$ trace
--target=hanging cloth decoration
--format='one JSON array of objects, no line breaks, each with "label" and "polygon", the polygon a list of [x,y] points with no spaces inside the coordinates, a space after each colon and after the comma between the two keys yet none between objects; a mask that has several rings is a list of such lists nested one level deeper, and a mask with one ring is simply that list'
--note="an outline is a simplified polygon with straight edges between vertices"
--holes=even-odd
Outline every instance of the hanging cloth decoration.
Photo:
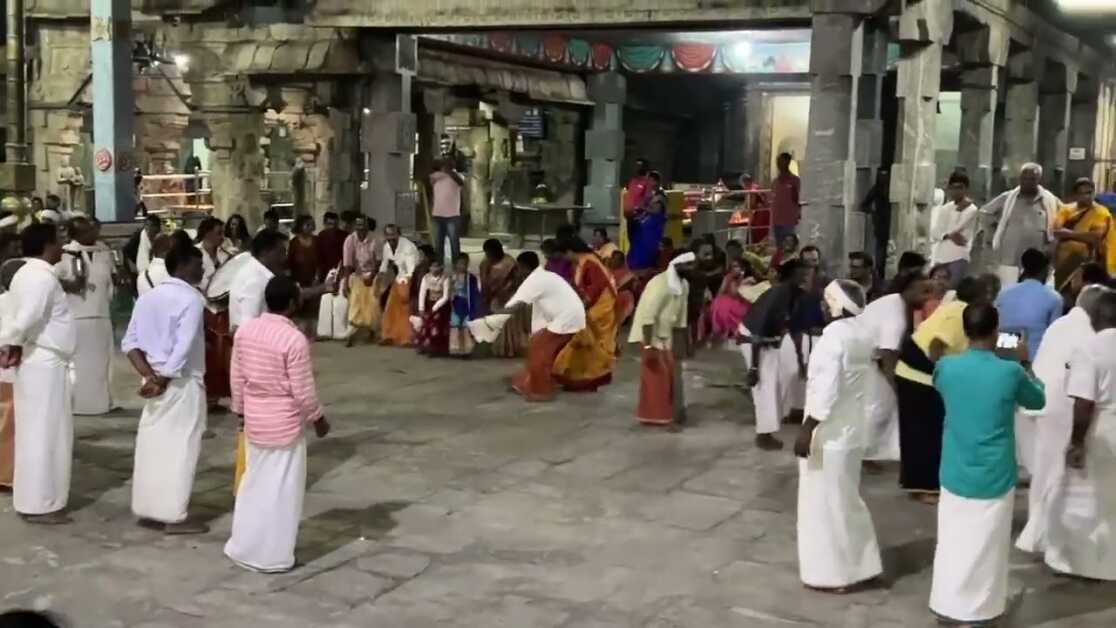
[{"label": "hanging cloth decoration", "polygon": [[520,55],[535,59],[541,58],[542,42],[538,36],[520,35],[516,40],[517,49]]},{"label": "hanging cloth decoration", "polygon": [[571,64],[584,67],[589,62],[591,50],[589,43],[584,40],[576,39],[570,39],[567,44],[568,60]]},{"label": "hanging cloth decoration", "polygon": [[592,60],[593,68],[597,70],[607,70],[611,69],[613,53],[613,49],[608,44],[600,43],[596,43],[592,45]]},{"label": "hanging cloth decoration", "polygon": [[677,67],[688,72],[703,72],[712,66],[717,50],[716,46],[708,44],[691,42],[687,43],[675,43],[672,47],[672,57]]},{"label": "hanging cloth decoration", "polygon": [[514,39],[509,33],[491,33],[488,37],[488,44],[491,50],[503,53],[513,53]]},{"label": "hanging cloth decoration", "polygon": [[623,67],[629,71],[637,73],[644,73],[655,69],[660,65],[665,54],[664,48],[656,45],[635,45],[623,45],[618,51],[620,61]]},{"label": "hanging cloth decoration", "polygon": [[555,63],[563,63],[566,61],[567,47],[568,47],[566,39],[559,35],[549,35],[543,41],[543,52],[546,60]]}]

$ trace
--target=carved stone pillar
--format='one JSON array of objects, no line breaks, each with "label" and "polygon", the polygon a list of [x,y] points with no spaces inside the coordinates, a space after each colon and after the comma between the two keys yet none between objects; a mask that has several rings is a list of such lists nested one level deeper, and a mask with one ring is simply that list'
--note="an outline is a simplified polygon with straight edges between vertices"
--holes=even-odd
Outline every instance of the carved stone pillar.
[{"label": "carved stone pillar", "polygon": [[1057,64],[1045,73],[1040,97],[1039,135],[1042,139],[1039,154],[1040,162],[1044,168],[1044,186],[1059,197],[1068,193],[1070,181],[1066,179],[1073,95],[1077,91],[1078,73],[1076,68]]},{"label": "carved stone pillar", "polygon": [[81,114],[65,110],[57,111],[31,110],[29,116],[32,137],[33,161],[36,173],[36,191],[40,196],[51,192],[65,199],[70,189],[60,182],[60,172],[77,164],[70,159],[81,142],[80,134],[83,122]]},{"label": "carved stone pillar", "polygon": [[1011,56],[1009,62],[1009,78],[1006,88],[1004,111],[1005,116],[1003,171],[1007,187],[1013,187],[1017,184],[1019,172],[1023,164],[1036,161],[1037,157],[1038,127],[1037,123],[1039,91],[1044,59],[1033,51],[1024,51]]},{"label": "carved stone pillar", "polygon": [[971,194],[978,203],[986,202],[993,196],[993,165],[995,154],[995,124],[1000,85],[1004,75],[1003,67],[1007,62],[1009,39],[1006,29],[998,27],[986,27],[978,30],[958,34],[955,41],[959,57],[964,65],[961,75],[961,126],[959,146],[959,164],[966,170],[971,182]]},{"label": "carved stone pillar", "polygon": [[211,184],[214,207],[213,215],[225,220],[233,214],[241,214],[253,229],[262,223],[263,199],[260,190],[264,172],[264,159],[260,146],[260,139],[263,134],[263,111],[248,110],[243,112],[215,113],[206,114],[206,120],[211,136],[205,141],[211,152]]}]

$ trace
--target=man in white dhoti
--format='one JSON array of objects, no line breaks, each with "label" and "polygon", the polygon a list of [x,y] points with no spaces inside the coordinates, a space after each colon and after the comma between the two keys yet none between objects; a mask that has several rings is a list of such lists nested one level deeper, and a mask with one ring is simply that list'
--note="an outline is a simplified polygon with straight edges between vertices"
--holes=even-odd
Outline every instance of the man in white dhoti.
[{"label": "man in white dhoti", "polygon": [[16,310],[4,322],[0,344],[0,367],[18,367],[14,387],[16,453],[13,494],[14,509],[28,522],[53,524],[70,522],[64,511],[68,501],[73,449],[73,422],[71,408],[70,368],[76,344],[76,332],[69,302],[53,269],[63,256],[56,226],[36,223],[25,229],[21,237],[26,264],[13,277],[10,293]]},{"label": "man in white dhoti", "polygon": [[934,382],[946,409],[940,472],[941,495],[938,507],[937,540],[929,607],[940,618],[965,623],[987,622],[1004,614],[1007,602],[1011,529],[1017,469],[1013,419],[1018,406],[1034,410],[1045,405],[1042,384],[1023,367],[1027,364],[1026,345],[1021,342],[1014,361],[996,355],[999,317],[993,304],[972,303],[963,312],[963,326],[970,348],[962,353],[941,358],[936,364]]},{"label": "man in white dhoti", "polygon": [[875,341],[876,367],[869,373],[868,422],[866,429],[866,449],[864,457],[868,471],[879,471],[878,462],[900,460],[898,409],[894,378],[902,342],[912,331],[910,325],[914,310],[921,308],[930,294],[931,286],[919,270],[901,272],[892,282],[891,292],[869,303],[861,315]]},{"label": "man in white dhoti", "polygon": [[755,409],[756,425],[755,446],[765,450],[780,450],[784,445],[776,436],[780,429],[782,420],[789,412],[791,385],[794,379],[800,376],[794,341],[787,329],[804,292],[808,275],[805,267],[796,260],[791,260],[778,267],[779,283],[763,294],[754,304],[742,324],[742,342],[747,343],[743,351],[748,368],[748,380]]},{"label": "man in white dhoti", "polygon": [[852,280],[836,280],[827,285],[823,294],[827,318],[831,319],[811,352],[808,372],[804,422],[795,443],[795,452],[799,459],[797,536],[800,578],[807,587],[843,592],[849,587],[871,580],[882,573],[881,558],[871,516],[859,493],[861,463],[864,450],[869,374],[874,367],[874,343],[870,330],[858,316],[864,308],[864,290]]},{"label": "man in white dhoti", "polygon": [[[1065,470],[1065,453],[1070,441],[1073,421],[1073,402],[1066,390],[1067,370],[1074,356],[1088,351],[1095,337],[1091,319],[1100,296],[1107,288],[1093,283],[1083,288],[1078,297],[1076,305],[1069,313],[1056,320],[1047,330],[1034,360],[1034,372],[1043,383],[1046,396],[1046,406],[1038,412],[1020,412],[1035,425],[1033,457],[1034,461],[1028,498],[1028,521],[1016,541],[1016,547],[1026,552],[1040,552],[1045,550],[1048,523],[1053,513],[1053,497]],[[1021,419],[1017,416],[1017,432]]]},{"label": "man in white dhoti", "polygon": [[1064,475],[1055,481],[1048,525],[1045,561],[1050,568],[1061,573],[1087,578],[1112,581],[1116,579],[1116,468],[1116,292],[1104,291],[1097,300],[1093,320],[1096,335],[1086,350],[1077,352],[1071,360],[1065,391],[1073,400],[1073,422]]},{"label": "man in white dhoti", "polygon": [[151,246],[151,257],[146,269],[136,279],[137,294],[141,296],[168,279],[170,275],[167,269],[165,258],[173,243],[171,236],[165,234],[161,234],[156,236]]},{"label": "man in white dhoti", "polygon": [[238,272],[229,294],[229,325],[233,335],[241,325],[262,315],[265,311],[264,291],[269,280],[282,270],[286,262],[288,238],[280,232],[270,229],[261,229],[252,240],[252,259],[245,263]]},{"label": "man in white dhoti", "polygon": [[991,263],[1004,288],[1015,285],[1019,279],[1019,265],[1023,252],[1031,248],[1043,251],[1048,250],[1053,242],[1053,229],[1059,204],[1058,198],[1040,185],[1043,174],[1042,166],[1030,162],[1022,166],[1017,187],[1004,192],[979,209],[983,222],[997,221],[991,245]]},{"label": "man in white dhoti", "polygon": [[166,264],[172,277],[137,300],[121,349],[144,380],[139,394],[146,399],[136,437],[134,471],[132,481],[132,510],[143,525],[156,525],[169,534],[196,534],[208,531],[208,526],[187,521],[187,511],[206,420],[205,371],[202,297],[194,286],[203,276],[201,251],[193,247],[177,247],[166,256]]},{"label": "man in white dhoti", "polygon": [[232,410],[242,416],[247,443],[247,468],[237,494],[231,536],[224,548],[225,555],[241,567],[259,572],[282,572],[292,568],[306,485],[306,444],[303,432],[307,424],[312,424],[319,438],[328,434],[330,427],[323,415],[312,372],[309,341],[291,319],[299,310],[299,287],[290,277],[278,276],[268,282],[265,293],[268,312],[242,325],[235,337],[232,364]]},{"label": "man in white dhoti", "polygon": [[98,415],[108,413],[113,407],[111,395],[111,361],[114,344],[110,311],[114,290],[114,258],[111,249],[96,240],[97,231],[87,218],[76,218],[69,222],[69,230],[72,240],[63,247],[65,254],[55,269],[65,289],[76,328],[77,344],[74,356],[73,413],[77,415]]}]

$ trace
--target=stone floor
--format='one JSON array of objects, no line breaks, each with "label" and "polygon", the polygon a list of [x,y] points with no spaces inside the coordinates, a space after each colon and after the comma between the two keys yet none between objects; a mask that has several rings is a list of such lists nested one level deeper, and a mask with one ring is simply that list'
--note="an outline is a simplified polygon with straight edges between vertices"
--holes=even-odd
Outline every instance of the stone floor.
[{"label": "stone floor", "polygon": [[[389,627],[464,626],[476,628],[620,627],[689,628],[800,626],[899,628],[934,625],[926,609],[934,535],[934,509],[905,500],[896,490],[894,473],[866,478],[864,490],[876,519],[887,575],[879,589],[839,597],[807,591],[797,581],[795,539],[796,470],[792,454],[759,452],[751,446],[752,420],[746,395],[734,387],[729,355],[710,353],[686,367],[693,426],[678,435],[638,428],[634,421],[636,363],[630,354],[622,358],[615,383],[597,395],[564,395],[554,404],[529,405],[504,391],[515,362],[427,360],[405,350],[320,344],[316,349],[320,390],[335,432],[310,446],[309,489],[298,549],[299,567],[288,574],[269,577],[240,571],[221,555],[231,522],[234,426],[227,416],[211,418],[217,438],[205,441],[192,509],[212,523],[213,532],[197,538],[167,537],[136,526],[128,509],[133,436],[139,409],[133,378],[117,364],[124,410],[110,417],[78,418],[72,502],[76,523],[62,528],[33,528],[17,520],[6,496],[0,502],[0,606],[49,608],[65,614],[76,628],[164,628],[285,626]],[[1116,625],[1116,586],[1058,579],[1020,553],[1011,560],[1015,603],[1006,625],[1085,628]]]}]

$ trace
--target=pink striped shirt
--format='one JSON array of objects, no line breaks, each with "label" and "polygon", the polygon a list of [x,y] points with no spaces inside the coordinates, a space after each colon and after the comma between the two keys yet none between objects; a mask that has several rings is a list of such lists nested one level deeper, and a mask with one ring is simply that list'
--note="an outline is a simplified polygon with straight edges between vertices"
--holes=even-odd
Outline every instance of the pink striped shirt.
[{"label": "pink striped shirt", "polygon": [[322,417],[323,411],[317,395],[312,369],[309,342],[303,333],[286,317],[269,312],[240,326],[235,336],[231,367],[232,410],[244,418],[246,438],[255,445],[267,447],[286,447],[297,441],[305,423],[313,423]]}]

